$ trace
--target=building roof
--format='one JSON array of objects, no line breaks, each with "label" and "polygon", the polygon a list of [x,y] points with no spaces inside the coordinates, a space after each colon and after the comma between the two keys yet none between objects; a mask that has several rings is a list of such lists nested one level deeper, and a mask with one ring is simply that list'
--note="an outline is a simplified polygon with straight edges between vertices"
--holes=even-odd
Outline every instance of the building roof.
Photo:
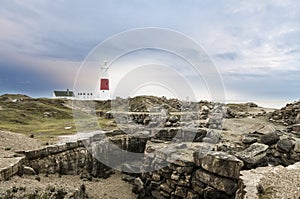
[{"label": "building roof", "polygon": [[68,91],[54,91],[54,95],[57,97],[74,97],[74,92],[72,91],[66,90]]}]

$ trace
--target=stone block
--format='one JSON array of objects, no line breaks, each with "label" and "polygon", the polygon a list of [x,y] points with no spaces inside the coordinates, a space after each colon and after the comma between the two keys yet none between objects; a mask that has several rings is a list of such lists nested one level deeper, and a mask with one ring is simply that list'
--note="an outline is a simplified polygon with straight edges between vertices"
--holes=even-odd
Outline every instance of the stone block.
[{"label": "stone block", "polygon": [[174,194],[177,196],[184,198],[185,198],[187,194],[187,190],[189,190],[185,187],[181,186],[177,186]]},{"label": "stone block", "polygon": [[271,145],[276,144],[279,140],[280,139],[279,136],[275,130],[274,132],[272,132],[265,134],[261,136],[261,142],[264,144]]},{"label": "stone block", "polygon": [[295,152],[300,153],[300,140],[298,140],[300,139],[296,140],[295,144],[294,149]]},{"label": "stone block", "polygon": [[160,185],[160,189],[168,193],[170,193],[174,190],[166,183],[164,183]]},{"label": "stone block", "polygon": [[266,152],[269,147],[268,145],[257,143],[251,144],[248,148],[241,152],[236,153],[236,156],[245,162],[245,163],[250,164],[255,164],[257,163],[266,156]]},{"label": "stone block", "polygon": [[206,187],[206,185],[200,181],[196,179],[196,176],[194,175],[191,180],[191,183],[192,189],[200,195],[203,195],[205,187]]},{"label": "stone block", "polygon": [[243,166],[243,162],[234,156],[224,152],[214,152],[212,151],[205,154],[201,161],[201,167],[210,172],[218,175],[235,179],[239,179],[240,171]]},{"label": "stone block", "polygon": [[258,141],[258,138],[255,136],[250,135],[252,134],[245,134],[247,135],[243,135],[242,140],[243,143],[246,144],[252,144]]},{"label": "stone block", "polygon": [[277,144],[276,145],[276,149],[285,153],[287,153],[291,150],[293,146],[293,142],[290,140],[286,138],[279,140]]},{"label": "stone block", "polygon": [[194,190],[189,190],[187,193],[186,199],[196,199],[200,198],[199,194],[193,191]]},{"label": "stone block", "polygon": [[154,172],[152,175],[152,179],[155,181],[160,181],[161,177],[158,173]]},{"label": "stone block", "polygon": [[183,174],[188,174],[192,172],[194,167],[192,166],[188,166],[190,167],[177,167],[176,170],[178,173]]},{"label": "stone block", "polygon": [[206,171],[200,169],[195,172],[195,176],[197,180],[199,180],[204,183],[218,190],[224,191],[225,192],[230,195],[234,193],[237,189],[237,183],[233,180],[226,178],[222,178],[224,177],[217,176]]}]

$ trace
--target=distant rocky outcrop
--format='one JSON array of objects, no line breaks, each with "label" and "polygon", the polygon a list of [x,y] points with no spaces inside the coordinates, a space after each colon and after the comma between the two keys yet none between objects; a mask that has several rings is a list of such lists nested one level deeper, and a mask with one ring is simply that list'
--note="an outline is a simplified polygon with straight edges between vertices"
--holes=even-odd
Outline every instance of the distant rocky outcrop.
[{"label": "distant rocky outcrop", "polygon": [[296,102],[287,104],[286,106],[280,109],[273,112],[270,117],[270,121],[281,123],[287,126],[290,125],[299,125],[300,123],[300,101],[298,101]]}]

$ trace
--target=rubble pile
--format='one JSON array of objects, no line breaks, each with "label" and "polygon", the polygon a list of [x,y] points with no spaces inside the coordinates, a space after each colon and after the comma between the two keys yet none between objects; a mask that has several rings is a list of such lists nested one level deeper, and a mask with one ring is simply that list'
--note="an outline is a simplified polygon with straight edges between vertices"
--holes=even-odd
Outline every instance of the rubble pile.
[{"label": "rubble pile", "polygon": [[241,151],[234,154],[242,160],[243,160],[247,169],[256,168],[254,167],[273,165],[273,166],[280,165],[288,166],[297,162],[300,161],[300,139],[292,134],[285,134],[282,132],[277,130],[263,134],[258,132],[248,133],[243,135],[242,140],[243,144],[245,144],[245,150]]},{"label": "rubble pile", "polygon": [[287,104],[286,106],[280,109],[273,112],[270,117],[270,121],[278,122],[287,126],[292,125],[299,125],[300,123],[300,101],[298,101],[296,102]]}]

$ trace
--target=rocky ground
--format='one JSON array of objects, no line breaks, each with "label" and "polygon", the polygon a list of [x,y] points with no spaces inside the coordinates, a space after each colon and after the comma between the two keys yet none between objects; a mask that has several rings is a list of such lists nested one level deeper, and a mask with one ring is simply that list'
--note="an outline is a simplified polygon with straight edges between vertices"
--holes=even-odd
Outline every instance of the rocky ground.
[{"label": "rocky ground", "polygon": [[118,172],[106,179],[94,179],[91,181],[83,181],[80,176],[64,175],[59,177],[58,175],[50,175],[46,177],[45,175],[33,176],[15,176],[10,180],[5,182],[1,182],[0,191],[0,198],[26,198],[35,194],[43,195],[47,198],[46,196],[51,196],[55,198],[59,198],[59,194],[65,197],[70,197],[76,191],[80,191],[85,193],[88,198],[99,199],[132,199],[137,197],[132,191],[132,185],[123,181],[122,180],[122,175]]},{"label": "rocky ground", "polygon": [[[15,176],[8,181],[0,182],[0,198],[26,198],[42,192],[46,198],[51,195],[59,198],[59,194],[70,196],[83,185],[85,186],[85,191],[88,197],[97,199],[100,198],[104,199],[119,198],[129,199],[136,198],[135,194],[131,192],[133,186],[129,183],[122,181],[122,177],[121,173],[117,172],[107,179],[97,179],[95,178],[91,181],[84,181],[78,176],[64,175],[59,177],[58,175],[51,175],[47,176],[43,175],[31,175]],[[15,152],[25,150],[36,149],[42,147],[42,143],[33,138],[20,134],[4,131],[0,131],[0,169],[8,166],[14,163],[18,160],[17,156]]]},{"label": "rocky ground", "polygon": [[7,166],[16,161],[15,157],[14,156],[16,151],[34,149],[32,148],[37,148],[41,147],[41,143],[37,140],[24,135],[0,130],[0,168],[6,167]]},{"label": "rocky ground", "polygon": [[300,163],[295,164],[287,167],[280,166],[272,167],[260,167],[255,169],[243,171],[241,173],[241,177],[244,181],[246,185],[246,192],[245,199],[250,199],[258,197],[262,199],[272,198],[277,199],[287,198],[294,199],[300,199],[300,177],[299,173],[300,169]]},{"label": "rocky ground", "polygon": [[[198,141],[213,143],[216,150],[225,151],[243,160],[245,164],[245,169],[253,169],[241,171],[242,177],[247,185],[248,193],[245,198],[300,198],[300,167],[297,163],[293,166],[285,167],[300,160],[300,130],[298,132],[300,103],[296,102],[288,105],[280,110],[259,107],[254,103],[238,104],[229,104],[225,107],[204,101],[192,105],[199,105],[198,113],[186,114],[181,102],[177,100],[170,100],[162,98],[151,97],[147,98],[138,97],[130,100],[128,111],[140,113],[136,115],[130,113],[131,121],[130,125],[122,124],[118,127],[124,125],[127,129],[138,124],[148,128],[155,127],[155,116],[139,114],[143,112],[149,113],[159,103],[170,115],[166,117],[163,124],[160,128],[166,128],[154,139],[160,139],[163,147],[165,141],[172,141],[172,130],[184,127],[198,126],[205,134],[201,134]],[[65,175],[61,176],[53,175],[14,176],[10,181],[0,182],[0,198],[5,195],[21,198],[26,194],[42,191],[50,192],[54,194],[74,193],[79,190],[80,194],[86,194],[91,198],[137,198],[132,192],[132,184],[122,181],[122,175],[118,172],[107,179],[94,179],[90,181],[84,181],[78,176]],[[0,168],[5,167],[16,161],[16,151],[32,149],[42,147],[41,142],[27,135],[23,135],[0,130]],[[107,117],[107,122],[111,122],[111,117],[116,116],[111,113],[107,114],[107,108],[111,102],[96,103],[97,113],[103,117]],[[6,104],[2,102],[0,111],[7,110]],[[64,102],[64,106],[70,109],[72,105],[68,102]],[[125,104],[122,99],[113,103]],[[46,101],[41,99],[38,103],[44,102]],[[17,103],[10,100],[9,103]],[[280,164],[285,166],[276,166]],[[256,166],[264,166],[259,168]]]}]

